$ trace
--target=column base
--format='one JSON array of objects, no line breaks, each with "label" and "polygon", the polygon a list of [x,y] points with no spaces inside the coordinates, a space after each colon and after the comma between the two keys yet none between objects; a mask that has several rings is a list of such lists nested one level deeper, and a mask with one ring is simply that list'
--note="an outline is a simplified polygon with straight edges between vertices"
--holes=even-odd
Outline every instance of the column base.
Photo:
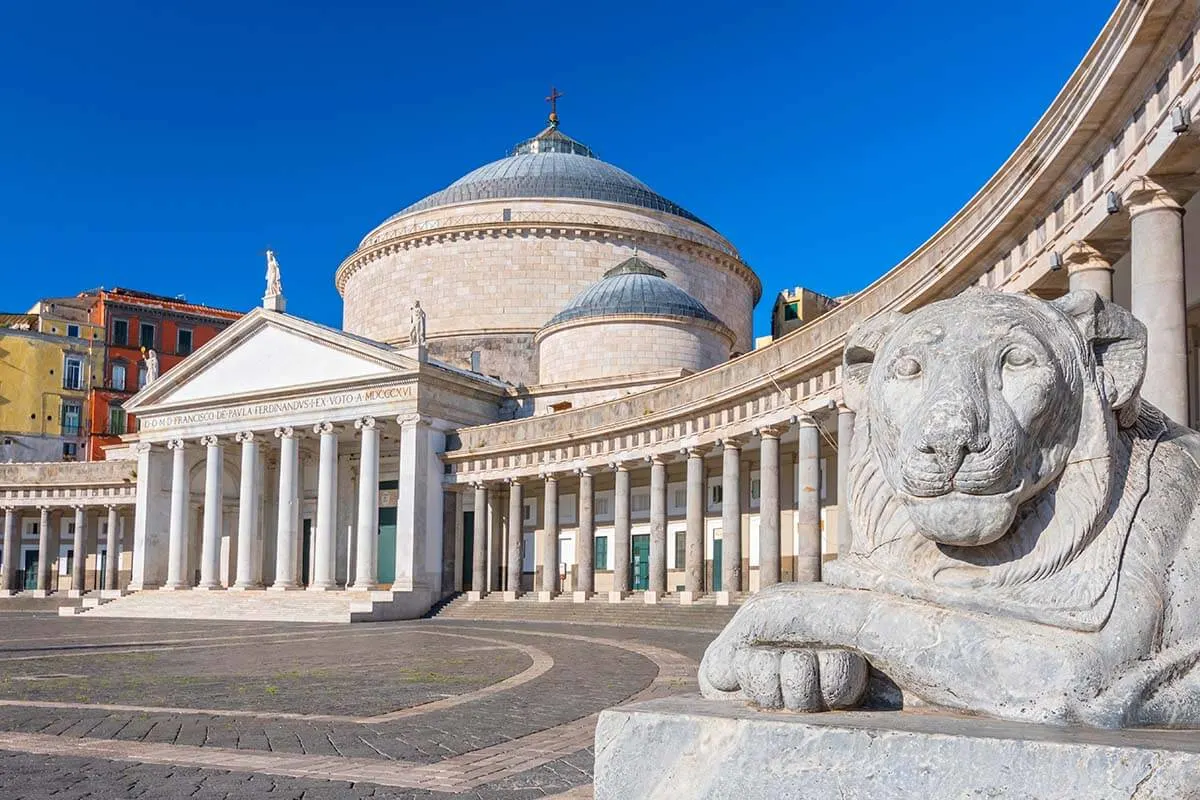
[{"label": "column base", "polygon": [[537,601],[540,603],[547,603],[553,600],[557,593],[545,590],[537,592]]},{"label": "column base", "polygon": [[205,585],[193,587],[193,591],[208,592],[217,591],[221,591],[225,589],[219,583],[214,585]]},{"label": "column base", "polygon": [[730,606],[735,593],[724,591],[718,591],[714,593],[716,606]]},{"label": "column base", "polygon": [[267,591],[276,592],[301,591],[306,588],[296,583],[286,584],[280,584],[276,583],[267,588]]},{"label": "column base", "polygon": [[85,593],[85,590],[75,589],[69,589],[67,592],[67,597],[73,599],[79,599],[83,597]]},{"label": "column base", "polygon": [[681,606],[694,604],[698,599],[701,593],[684,590],[686,591],[679,592],[679,603]]},{"label": "column base", "polygon": [[356,583],[346,588],[349,591],[364,591],[369,592],[379,590],[379,583],[360,584]]},{"label": "column base", "polygon": [[[335,591],[339,588],[336,584],[324,585],[318,585],[314,584],[307,586],[306,591],[314,592],[324,592]],[[239,587],[230,587],[236,589]]]},{"label": "column base", "polygon": [[160,591],[185,591],[190,590],[194,587],[189,586],[185,584],[180,584],[178,585],[165,585],[159,588]]},{"label": "column base", "polygon": [[468,602],[477,602],[482,600],[485,595],[486,594],[480,591],[472,590],[467,593],[467,598]]},{"label": "column base", "polygon": [[520,594],[516,591],[504,591],[502,594],[502,600],[506,602],[514,602],[519,598]]},{"label": "column base", "polygon": [[577,590],[572,593],[573,601],[575,603],[586,603],[592,594],[592,592],[587,591]]},{"label": "column base", "polygon": [[648,605],[656,605],[662,602],[663,597],[665,593],[651,590],[643,591],[643,602]]},{"label": "column base", "polygon": [[229,587],[229,591],[243,592],[250,591],[263,591],[264,587],[261,585],[236,585]]},{"label": "column base", "polygon": [[629,593],[623,591],[610,591],[608,594],[608,599],[609,603],[622,603]]},{"label": "column base", "polygon": [[8,589],[0,590],[0,597],[9,597],[14,596],[18,594],[18,592]]},{"label": "column base", "polygon": [[107,600],[114,599],[118,599],[130,593],[130,590],[110,589],[104,589],[99,592],[100,599]]},{"label": "column base", "polygon": [[49,597],[53,593],[48,590],[41,589],[28,590],[28,596],[35,598],[45,598]]}]

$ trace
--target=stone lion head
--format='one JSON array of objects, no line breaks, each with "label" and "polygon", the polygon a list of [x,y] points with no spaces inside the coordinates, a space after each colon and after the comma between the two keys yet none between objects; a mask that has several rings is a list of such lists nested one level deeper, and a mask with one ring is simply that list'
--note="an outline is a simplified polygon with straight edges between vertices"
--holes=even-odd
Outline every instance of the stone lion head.
[{"label": "stone lion head", "polygon": [[[1128,312],[1090,292],[1076,292],[1052,302],[1018,294],[973,290],[907,314],[891,313],[872,318],[851,332],[845,349],[843,385],[847,404],[858,413],[851,463],[852,521],[860,554],[913,531],[937,549],[938,569],[971,564],[993,565],[1016,559],[1041,545],[1056,548],[1056,558],[1065,558],[1082,544],[1087,531],[1071,530],[1065,542],[1040,541],[1050,526],[1049,518],[1069,508],[1036,509],[1037,502],[1073,478],[1083,481],[1071,503],[1086,501],[1079,527],[1091,529],[1108,500],[1108,461],[1118,429],[1138,417],[1138,393],[1145,369],[1146,330]],[[1034,528],[1018,543],[1003,541],[1019,533],[1032,516]]]}]

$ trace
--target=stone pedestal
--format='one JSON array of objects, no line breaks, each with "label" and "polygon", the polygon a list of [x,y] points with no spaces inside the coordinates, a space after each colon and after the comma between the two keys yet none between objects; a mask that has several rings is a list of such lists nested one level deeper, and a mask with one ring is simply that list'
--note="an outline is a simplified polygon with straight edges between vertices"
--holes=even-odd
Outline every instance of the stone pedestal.
[{"label": "stone pedestal", "polygon": [[608,599],[610,603],[619,603],[623,602],[627,594],[625,591],[608,591]]},{"label": "stone pedestal", "polygon": [[73,599],[79,599],[83,597],[86,591],[79,589],[75,589],[73,588],[68,590],[67,597]]},{"label": "stone pedestal", "polygon": [[931,712],[836,712],[810,715],[756,711],[740,704],[691,697],[664,698],[603,711],[596,730],[595,799],[614,800],[635,797],[653,800],[726,797],[769,798],[841,798],[845,800],[888,800],[917,797],[928,800],[970,797],[1087,798],[1094,800],[1184,796],[1200,782],[1200,738],[1190,731],[1081,729],[1003,722]]},{"label": "stone pedestal", "polygon": [[693,605],[698,599],[701,593],[684,590],[684,591],[679,592],[679,604],[682,606]]},{"label": "stone pedestal", "polygon": [[34,589],[26,592],[27,596],[35,598],[48,598],[52,593],[51,591],[44,589]]},{"label": "stone pedestal", "polygon": [[572,594],[573,603],[587,603],[591,592],[584,591],[574,591]]},{"label": "stone pedestal", "polygon": [[732,593],[728,591],[718,591],[714,593],[715,604],[719,606],[727,606],[731,604],[732,597]]},{"label": "stone pedestal", "polygon": [[467,598],[468,602],[477,602],[483,599],[483,592],[473,590],[467,592]]},{"label": "stone pedestal", "polygon": [[520,594],[516,591],[511,591],[507,590],[502,593],[502,600],[505,602],[515,602],[518,598]]},{"label": "stone pedestal", "polygon": [[550,602],[554,599],[555,593],[551,591],[544,590],[537,592],[537,601],[541,603],[546,603]]},{"label": "stone pedestal", "polygon": [[661,592],[649,590],[643,593],[643,600],[646,605],[655,605],[661,602],[663,595]]}]

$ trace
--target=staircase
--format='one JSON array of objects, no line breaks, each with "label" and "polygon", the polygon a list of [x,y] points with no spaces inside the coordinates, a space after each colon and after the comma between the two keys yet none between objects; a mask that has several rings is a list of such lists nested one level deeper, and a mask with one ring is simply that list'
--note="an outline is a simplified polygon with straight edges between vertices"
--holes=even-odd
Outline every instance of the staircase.
[{"label": "staircase", "polygon": [[146,590],[115,599],[85,598],[83,607],[77,612],[85,618],[131,618],[321,622],[345,623],[416,618],[426,611],[429,604],[425,595],[408,592],[374,591],[338,591],[320,592],[298,591],[279,592],[267,591],[206,591],[184,590],[180,591]]},{"label": "staircase", "polygon": [[611,603],[606,594],[595,596],[584,602],[575,603],[571,594],[560,595],[548,602],[539,602],[536,593],[527,593],[512,601],[503,601],[501,594],[492,594],[473,602],[464,593],[432,609],[426,617],[437,619],[481,620],[625,625],[639,627],[686,628],[717,632],[723,629],[737,610],[738,605],[718,606],[713,596],[702,596],[692,605],[681,605],[676,595],[662,596],[657,604],[645,604],[643,593],[637,592],[618,603]]}]

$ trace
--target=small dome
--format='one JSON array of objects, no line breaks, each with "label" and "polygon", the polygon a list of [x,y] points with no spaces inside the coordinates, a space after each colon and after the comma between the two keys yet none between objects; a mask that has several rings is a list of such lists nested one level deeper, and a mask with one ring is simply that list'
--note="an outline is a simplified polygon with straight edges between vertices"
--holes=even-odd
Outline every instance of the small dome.
[{"label": "small dome", "polygon": [[549,198],[568,198],[627,204],[670,214],[707,226],[703,221],[683,208],[658,194],[638,179],[621,169],[598,159],[587,146],[563,134],[554,124],[535,136],[517,145],[509,156],[478,168],[441,190],[406,208],[389,218],[385,223],[407,214],[458,203],[492,199]]},{"label": "small dome", "polygon": [[547,323],[546,328],[569,321],[615,315],[659,316],[700,320],[726,328],[703,304],[678,287],[666,280],[665,273],[634,256],[606,272],[601,280],[581,292]]}]

